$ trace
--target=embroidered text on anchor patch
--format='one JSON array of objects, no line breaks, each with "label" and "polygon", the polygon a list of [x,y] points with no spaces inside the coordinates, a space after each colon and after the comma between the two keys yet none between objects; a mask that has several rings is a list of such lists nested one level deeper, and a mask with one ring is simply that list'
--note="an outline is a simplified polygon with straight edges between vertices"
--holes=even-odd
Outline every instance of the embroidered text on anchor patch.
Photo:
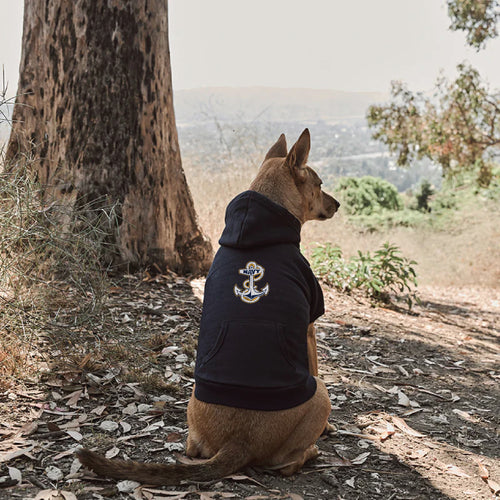
[{"label": "embroidered text on anchor patch", "polygon": [[241,298],[242,301],[248,303],[254,303],[260,300],[261,297],[268,295],[269,291],[269,286],[268,282],[261,290],[254,283],[261,280],[264,275],[265,269],[254,261],[251,261],[246,264],[245,268],[239,269],[239,273],[249,277],[243,282],[243,289],[240,289],[235,283],[233,291],[235,295]]}]

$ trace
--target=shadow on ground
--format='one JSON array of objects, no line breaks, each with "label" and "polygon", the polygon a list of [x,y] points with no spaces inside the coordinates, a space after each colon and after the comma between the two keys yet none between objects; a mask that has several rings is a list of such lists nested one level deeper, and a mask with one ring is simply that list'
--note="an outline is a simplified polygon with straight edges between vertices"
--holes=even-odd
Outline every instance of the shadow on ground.
[{"label": "shadow on ground", "polygon": [[[366,301],[326,291],[327,313],[317,324],[321,376],[329,388],[333,408],[330,421],[338,426],[338,433],[320,439],[321,457],[292,478],[250,469],[222,481],[187,485],[155,492],[142,489],[119,491],[115,482],[92,478],[80,469],[72,453],[79,445],[93,446],[113,456],[160,462],[171,461],[175,452],[182,452],[187,430],[185,410],[192,387],[196,340],[201,308],[202,281],[191,281],[171,275],[162,277],[132,276],[111,292],[108,307],[114,323],[107,332],[67,332],[73,339],[71,358],[63,350],[47,352],[55,361],[39,385],[27,382],[23,389],[0,395],[3,408],[0,429],[0,476],[9,479],[0,490],[0,499],[34,498],[41,489],[58,489],[73,492],[79,500],[95,498],[205,498],[300,499],[491,499],[493,486],[480,477],[488,471],[490,480],[500,476],[496,430],[498,423],[498,347],[495,326],[498,316],[498,301],[489,291],[469,293],[467,301],[452,302],[453,292],[434,289],[423,294],[423,304],[411,315],[388,309],[374,308]],[[11,467],[22,473],[21,485],[11,478]]]}]

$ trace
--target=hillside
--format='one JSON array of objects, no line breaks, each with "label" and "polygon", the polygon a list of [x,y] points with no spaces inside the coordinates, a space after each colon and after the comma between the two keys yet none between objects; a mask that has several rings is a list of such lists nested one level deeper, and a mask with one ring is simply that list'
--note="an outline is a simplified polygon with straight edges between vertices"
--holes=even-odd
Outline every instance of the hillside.
[{"label": "hillside", "polygon": [[301,122],[305,123],[322,121],[335,122],[363,118],[369,105],[382,102],[388,98],[385,94],[373,92],[346,92],[331,90],[256,87],[228,88],[220,88],[209,87],[196,89],[174,91],[174,96],[176,116],[179,124],[190,123],[200,121],[209,121],[215,117],[220,121],[231,121],[264,120],[272,122]]},{"label": "hillside", "polygon": [[[329,420],[336,431],[319,439],[320,456],[293,477],[283,477],[275,470],[248,467],[222,479],[202,483],[192,481],[167,489],[145,487],[128,480],[117,483],[94,477],[80,465],[73,452],[82,445],[113,457],[163,463],[175,461],[191,463],[184,455],[187,432],[186,408],[193,387],[197,340],[203,301],[204,278],[190,279],[159,268],[154,273],[104,273],[96,264],[95,241],[105,233],[81,220],[70,237],[53,212],[67,207],[54,203],[42,210],[32,190],[16,189],[3,200],[4,239],[0,276],[4,285],[0,321],[0,500],[19,498],[86,500],[93,498],[140,499],[190,498],[281,499],[365,499],[489,500],[500,493],[498,449],[499,380],[498,326],[500,318],[499,259],[500,206],[493,194],[458,188],[447,194],[448,214],[446,224],[396,228],[389,231],[363,231],[353,226],[342,211],[331,221],[312,221],[303,229],[301,242],[306,254],[316,242],[337,242],[348,256],[366,248],[373,252],[386,238],[400,246],[405,256],[418,260],[419,301],[410,312],[397,301],[376,305],[360,293],[345,294],[323,283],[326,313],[317,322],[319,374],[327,386],[333,408]],[[282,131],[291,144],[306,124],[311,129],[313,146],[309,162],[329,182],[339,175],[376,171],[397,176],[401,173],[379,143],[372,141],[364,121],[346,116],[338,121],[283,120],[222,121],[224,116],[209,116],[206,122],[181,123],[179,134],[185,171],[201,225],[216,247],[227,203],[237,192],[246,189],[266,151]],[[31,231],[32,221],[39,224],[50,232]],[[423,176],[417,165],[410,173]]]},{"label": "hillside", "polygon": [[423,177],[439,187],[441,179],[441,170],[427,161],[418,161],[409,169],[398,168],[382,143],[372,140],[365,118],[369,106],[387,99],[386,94],[373,92],[346,92],[331,90],[274,88],[262,87],[243,87],[239,88],[204,88],[174,91],[174,101],[181,151],[185,165],[203,164],[203,169],[211,172],[258,165],[262,154],[276,139],[281,133],[285,133],[289,142],[297,137],[306,126],[310,128],[313,144],[310,160],[311,167],[317,168],[326,185],[333,185],[338,177],[370,175],[379,176],[396,185],[399,191],[417,187]]},{"label": "hillside", "polygon": [[[333,185],[338,177],[367,175],[380,176],[395,184],[400,191],[416,187],[422,178],[428,179],[435,185],[440,185],[440,170],[428,162],[418,162],[409,169],[397,168],[382,144],[372,140],[365,118],[369,105],[384,101],[387,96],[377,92],[346,92],[331,90],[244,87],[240,88],[204,88],[174,91],[174,103],[180,143],[184,164],[203,163],[203,168],[212,171],[219,171],[227,167],[256,165],[260,160],[260,156],[283,131],[290,140],[297,137],[306,125],[310,128],[313,139],[313,149],[310,159],[311,165],[318,169],[326,184]],[[11,106],[2,105],[0,111],[5,119],[0,121],[0,145],[8,140],[10,128],[8,122],[12,111]]]},{"label": "hillside", "polygon": [[[217,120],[219,122],[250,122],[254,121],[267,122],[284,122],[306,124],[322,122],[333,123],[363,120],[369,105],[382,102],[388,97],[384,94],[373,92],[347,92],[331,90],[272,88],[265,87],[218,88],[209,87],[174,91],[174,104],[178,127]],[[3,103],[0,107],[0,141],[7,141],[9,130],[7,123],[12,114],[12,106]]]}]

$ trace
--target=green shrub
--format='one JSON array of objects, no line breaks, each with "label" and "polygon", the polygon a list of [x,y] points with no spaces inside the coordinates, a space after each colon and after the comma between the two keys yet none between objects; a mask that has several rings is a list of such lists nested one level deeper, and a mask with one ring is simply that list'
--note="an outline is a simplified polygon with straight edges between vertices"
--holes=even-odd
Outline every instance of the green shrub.
[{"label": "green shrub", "polygon": [[358,255],[347,260],[343,257],[341,249],[328,243],[324,245],[319,245],[312,251],[311,260],[311,265],[316,275],[330,285],[342,291],[349,293],[353,290],[360,289],[369,297],[387,302],[392,294],[398,295],[406,292],[405,298],[409,309],[418,298],[412,286],[417,286],[416,272],[414,267],[417,263],[401,255],[400,248],[387,242],[373,253],[358,251]]},{"label": "green shrub", "polygon": [[344,203],[343,205],[348,213],[352,215],[369,215],[385,210],[399,210],[403,208],[403,204],[400,196],[395,186],[383,179],[369,176],[359,177],[348,177],[340,179],[336,187],[336,192],[338,192]]},{"label": "green shrub", "polygon": [[459,193],[449,190],[443,190],[438,192],[434,198],[432,205],[433,210],[440,212],[450,210],[454,210],[458,208],[459,197]]},{"label": "green shrub", "polygon": [[434,188],[431,184],[427,179],[423,179],[415,195],[416,199],[416,209],[423,212],[430,212],[431,208],[429,204],[430,198],[435,192]]},{"label": "green shrub", "polygon": [[500,165],[497,164],[492,170],[492,177],[488,189],[483,190],[485,198],[492,200],[500,200]]}]

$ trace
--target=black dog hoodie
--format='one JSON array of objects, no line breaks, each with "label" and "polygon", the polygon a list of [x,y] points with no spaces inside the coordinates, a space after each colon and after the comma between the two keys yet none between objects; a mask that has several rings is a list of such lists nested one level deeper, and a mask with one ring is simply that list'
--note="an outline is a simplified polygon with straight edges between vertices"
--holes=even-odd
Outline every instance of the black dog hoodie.
[{"label": "black dog hoodie", "polygon": [[235,407],[259,410],[278,410],[290,408],[303,403],[312,397],[316,389],[316,380],[309,374],[307,350],[307,326],[324,313],[323,295],[319,284],[299,247],[301,224],[288,210],[255,191],[246,191],[234,198],[227,207],[225,221],[226,225],[219,242],[221,246],[215,257],[206,281],[195,371],[195,397],[201,401]]}]

